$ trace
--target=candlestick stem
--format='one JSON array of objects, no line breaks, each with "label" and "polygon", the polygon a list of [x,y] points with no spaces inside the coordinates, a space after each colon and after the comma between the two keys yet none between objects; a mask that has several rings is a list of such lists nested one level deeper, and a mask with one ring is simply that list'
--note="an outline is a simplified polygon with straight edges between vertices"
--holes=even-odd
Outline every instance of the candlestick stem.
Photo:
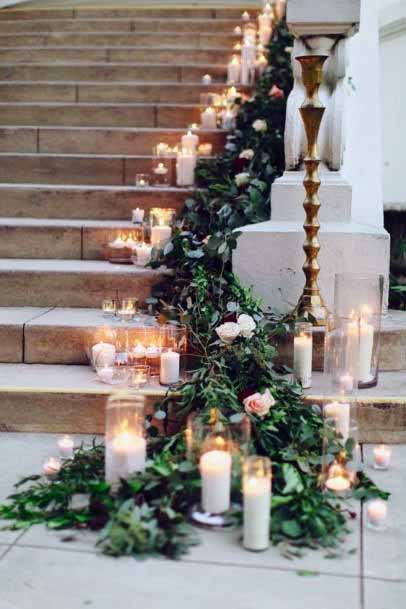
[{"label": "candlestick stem", "polygon": [[307,319],[317,326],[325,326],[328,313],[318,285],[318,277],[320,269],[317,259],[320,248],[318,237],[320,226],[318,219],[318,215],[321,204],[317,194],[321,183],[318,173],[319,162],[317,144],[321,122],[324,114],[325,109],[320,100],[318,94],[323,75],[323,65],[328,56],[320,55],[299,56],[297,58],[301,65],[304,84],[307,96],[302,105],[300,111],[305,128],[308,147],[306,156],[304,160],[305,170],[304,186],[306,191],[306,197],[303,205],[306,215],[304,226],[306,237],[303,247],[306,256],[306,260],[303,269],[306,279],[304,290],[297,306],[298,315]]}]

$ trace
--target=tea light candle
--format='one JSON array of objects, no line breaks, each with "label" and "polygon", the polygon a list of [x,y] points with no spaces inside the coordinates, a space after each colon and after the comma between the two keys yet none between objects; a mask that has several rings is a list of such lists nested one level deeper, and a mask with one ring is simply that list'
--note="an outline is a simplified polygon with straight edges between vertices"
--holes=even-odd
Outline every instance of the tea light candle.
[{"label": "tea light candle", "polygon": [[239,42],[238,42],[234,45],[233,49],[234,51],[239,52],[241,51],[242,47],[241,43]]},{"label": "tea light candle", "polygon": [[136,209],[132,211],[132,222],[135,224],[139,224],[143,223],[145,214],[145,210],[140,208],[136,208]]},{"label": "tea light candle", "polygon": [[113,379],[114,375],[114,368],[111,366],[103,366],[102,368],[98,368],[97,371],[97,377],[104,383],[108,384],[112,384]]},{"label": "tea light candle", "polygon": [[220,514],[226,512],[230,506],[231,476],[231,470],[232,460],[229,452],[218,450],[213,450],[202,454],[200,461],[200,469],[202,481],[202,507],[205,512],[213,514]]},{"label": "tea light candle", "polygon": [[196,151],[197,148],[199,143],[199,137],[195,134],[193,134],[191,130],[188,130],[187,134],[182,136],[181,140],[182,146],[183,147],[192,151]]},{"label": "tea light candle", "polygon": [[242,20],[245,22],[249,21],[250,17],[249,13],[247,11],[244,11],[243,15],[242,13]]},{"label": "tea light candle", "polygon": [[156,175],[160,175],[162,176],[167,174],[168,173],[168,169],[166,168],[162,162],[160,162],[157,167],[154,168],[154,172]]},{"label": "tea light candle", "polygon": [[335,476],[327,479],[325,485],[327,489],[338,494],[345,493],[350,490],[351,485],[349,480],[341,474],[337,473]]},{"label": "tea light candle", "polygon": [[242,28],[240,26],[236,26],[233,31],[234,35],[236,35],[237,36],[242,34]]},{"label": "tea light candle", "polygon": [[111,300],[104,300],[102,304],[102,310],[105,317],[110,317],[115,314],[116,310],[116,305],[115,301]]},{"label": "tea light candle", "polygon": [[121,321],[130,321],[133,319],[135,312],[134,308],[129,306],[127,307],[121,307],[117,312],[117,314]]},{"label": "tea light candle", "polygon": [[115,436],[111,442],[107,442],[106,449],[106,481],[112,484],[119,482],[120,478],[128,478],[131,474],[144,471],[146,459],[146,440],[142,437],[129,430],[125,430]]},{"label": "tea light candle", "polygon": [[135,180],[136,186],[144,188],[145,187],[149,186],[149,182],[148,177],[144,174],[137,174]]},{"label": "tea light candle", "polygon": [[234,55],[228,65],[227,80],[228,83],[232,83],[236,84],[240,82],[241,74],[241,61],[237,55]]},{"label": "tea light candle", "polygon": [[140,246],[136,246],[135,248],[136,258],[136,264],[140,266],[144,266],[148,264],[151,260],[152,246],[147,245],[146,243],[142,243]]},{"label": "tea light candle", "polygon": [[151,244],[155,247],[161,248],[171,239],[172,233],[172,227],[168,226],[163,223],[163,219],[161,219],[162,225],[161,223],[157,225],[151,227]]},{"label": "tea light candle", "polygon": [[195,152],[187,149],[182,148],[182,150],[178,151],[177,158],[176,168],[177,172],[177,186],[190,186],[194,185],[195,178],[196,156]]},{"label": "tea light candle", "polygon": [[243,499],[244,517],[243,540],[243,546],[247,549],[255,551],[262,551],[269,547],[270,518],[271,504],[271,482],[269,477],[251,477],[244,481],[243,486]]},{"label": "tea light candle", "polygon": [[156,155],[159,156],[164,156],[168,154],[169,149],[169,145],[165,143],[161,142],[162,143],[158,143],[155,150],[156,150]]},{"label": "tea light candle", "polygon": [[111,366],[115,363],[116,350],[115,346],[109,343],[100,342],[93,346],[91,351],[92,355],[92,362],[94,366]]},{"label": "tea light candle", "polygon": [[303,388],[307,389],[311,387],[312,377],[312,336],[301,335],[294,338],[294,375],[297,380],[302,383]]},{"label": "tea light candle", "polygon": [[141,343],[137,343],[137,345],[132,349],[131,354],[132,358],[136,360],[140,360],[145,358],[146,354],[146,350],[145,346]]},{"label": "tea light candle", "polygon": [[198,153],[202,156],[211,156],[212,154],[212,148],[213,148],[211,143],[204,143],[200,145],[198,149]]},{"label": "tea light candle", "polygon": [[166,352],[162,353],[160,360],[160,383],[163,385],[169,385],[174,384],[178,382],[180,377],[180,354],[170,350]]},{"label": "tea light candle", "polygon": [[58,445],[60,457],[66,459],[72,459],[74,452],[74,442],[71,436],[65,435],[57,441]]},{"label": "tea light candle", "polygon": [[336,422],[336,432],[342,436],[344,444],[348,439],[349,435],[350,423],[350,404],[348,403],[333,402],[325,405],[324,409],[324,413],[326,418],[334,418]]},{"label": "tea light candle", "polygon": [[202,84],[206,85],[210,85],[212,82],[212,78],[210,74],[205,74],[202,78]]},{"label": "tea light candle", "polygon": [[54,457],[50,457],[44,462],[43,466],[42,471],[43,469],[43,474],[50,480],[54,479],[57,475],[59,472],[61,468],[61,463],[59,459]]},{"label": "tea light candle", "polygon": [[113,249],[121,249],[125,247],[126,247],[126,242],[121,238],[123,237],[119,236],[113,241],[109,243],[109,247]]},{"label": "tea light candle", "polygon": [[372,528],[381,529],[385,528],[387,515],[387,503],[380,499],[368,501],[367,507],[368,525]]},{"label": "tea light candle", "polygon": [[380,470],[385,470],[389,467],[391,459],[391,455],[392,451],[390,447],[383,444],[375,447],[373,451],[374,455],[374,468]]}]

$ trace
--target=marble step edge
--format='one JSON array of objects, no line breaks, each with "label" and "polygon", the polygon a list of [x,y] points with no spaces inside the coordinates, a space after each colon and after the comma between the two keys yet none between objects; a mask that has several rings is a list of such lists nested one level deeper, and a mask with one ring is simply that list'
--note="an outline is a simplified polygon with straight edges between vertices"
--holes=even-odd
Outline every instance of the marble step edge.
[{"label": "marble step edge", "polygon": [[[70,61],[54,63],[26,62],[0,62],[0,68],[12,69],[17,68],[21,69],[26,67],[40,69],[42,68],[59,69],[75,67],[86,68],[112,68],[119,67],[136,68],[138,67],[143,68],[147,67],[168,69],[168,67],[173,68],[195,68],[199,69],[203,68],[208,72],[215,70],[218,72],[222,71],[226,72],[227,68],[227,64],[211,64],[207,62],[194,62],[186,63],[182,61],[170,64],[157,62],[140,62],[98,61],[80,62]],[[182,46],[174,50],[183,50]],[[167,81],[161,81],[166,84]]]},{"label": "marble step edge", "polygon": [[[213,82],[209,85],[205,85],[200,81],[169,82],[163,81],[139,81],[135,80],[125,81],[116,81],[112,82],[106,81],[102,81],[68,80],[64,81],[60,80],[56,81],[52,80],[0,80],[0,86],[42,86],[75,86],[84,87],[88,86],[101,87],[134,86],[139,87],[157,87],[161,88],[164,86],[170,88],[175,88],[192,87],[207,91],[213,88],[217,90],[226,88],[226,83]],[[252,87],[239,84],[238,89],[247,92],[251,91]]]},{"label": "marble step edge", "polygon": [[[195,16],[195,18],[220,19],[225,15],[229,18],[240,18],[241,14],[246,8],[243,2],[241,6],[235,7],[217,6],[207,7],[190,6],[180,8],[179,6],[171,7],[158,6],[153,4],[129,7],[91,7],[93,6],[71,8],[57,7],[11,7],[3,8],[0,14],[0,20],[17,20],[32,19],[34,15],[42,18],[53,19],[53,18],[73,20],[90,17],[93,18],[97,12],[99,16],[103,14],[104,18],[113,19],[120,15],[124,18],[128,19],[131,15],[138,18],[142,17],[151,18],[151,14],[159,18],[175,18],[174,15],[181,15],[182,17],[186,14]],[[256,7],[250,6],[248,9],[253,17],[259,12]]]},{"label": "marble step edge", "polygon": [[[78,17],[74,19],[66,19],[62,21],[56,17],[54,18],[38,18],[30,19],[28,23],[35,23],[52,24],[56,22],[59,23],[99,23],[116,23],[131,24],[131,20],[127,17],[97,17],[96,15],[92,17]],[[184,23],[213,24],[213,18],[179,17],[168,17],[164,18],[152,15],[152,17],[137,17],[137,23],[149,25],[149,24],[157,22],[162,22],[166,24],[171,22],[183,24]],[[231,18],[222,17],[215,19],[216,23],[227,25],[240,25],[241,20],[235,17]],[[17,20],[0,19],[0,23],[15,24]]]}]

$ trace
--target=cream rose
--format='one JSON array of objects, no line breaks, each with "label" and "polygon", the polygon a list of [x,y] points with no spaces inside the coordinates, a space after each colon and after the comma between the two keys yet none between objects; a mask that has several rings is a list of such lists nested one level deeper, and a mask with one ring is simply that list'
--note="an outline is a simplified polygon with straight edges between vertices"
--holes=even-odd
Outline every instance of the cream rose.
[{"label": "cream rose", "polygon": [[222,342],[226,344],[230,344],[239,336],[240,332],[240,327],[238,323],[228,322],[221,325],[216,328],[216,332]]},{"label": "cream rose", "polygon": [[266,121],[262,119],[258,119],[254,121],[252,126],[255,131],[260,132],[266,132],[268,127]]},{"label": "cream rose", "polygon": [[253,336],[256,325],[254,319],[250,316],[246,314],[241,314],[238,318],[237,322],[240,328],[240,334],[245,338],[250,338]]},{"label": "cream rose", "polygon": [[250,149],[245,149],[240,153],[239,158],[242,159],[252,160],[254,156],[254,150]]},{"label": "cream rose", "polygon": [[243,404],[246,412],[257,416],[261,418],[265,417],[268,413],[270,411],[271,407],[275,405],[275,400],[269,390],[268,388],[264,393],[255,393],[243,400]]},{"label": "cream rose", "polygon": [[243,172],[244,173],[239,173],[235,175],[235,182],[237,186],[241,186],[248,183],[249,181],[249,173]]}]

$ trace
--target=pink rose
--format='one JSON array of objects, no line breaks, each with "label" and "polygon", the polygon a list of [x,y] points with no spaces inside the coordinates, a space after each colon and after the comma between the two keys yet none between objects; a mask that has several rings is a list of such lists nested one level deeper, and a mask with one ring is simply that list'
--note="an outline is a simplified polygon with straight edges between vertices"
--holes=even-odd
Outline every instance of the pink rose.
[{"label": "pink rose", "polygon": [[274,100],[279,100],[284,98],[285,96],[285,92],[276,85],[273,85],[269,92],[269,96]]},{"label": "pink rose", "polygon": [[275,404],[275,400],[269,390],[268,388],[263,394],[259,393],[255,393],[243,400],[245,411],[249,414],[253,414],[262,418],[267,415],[272,406]]}]

